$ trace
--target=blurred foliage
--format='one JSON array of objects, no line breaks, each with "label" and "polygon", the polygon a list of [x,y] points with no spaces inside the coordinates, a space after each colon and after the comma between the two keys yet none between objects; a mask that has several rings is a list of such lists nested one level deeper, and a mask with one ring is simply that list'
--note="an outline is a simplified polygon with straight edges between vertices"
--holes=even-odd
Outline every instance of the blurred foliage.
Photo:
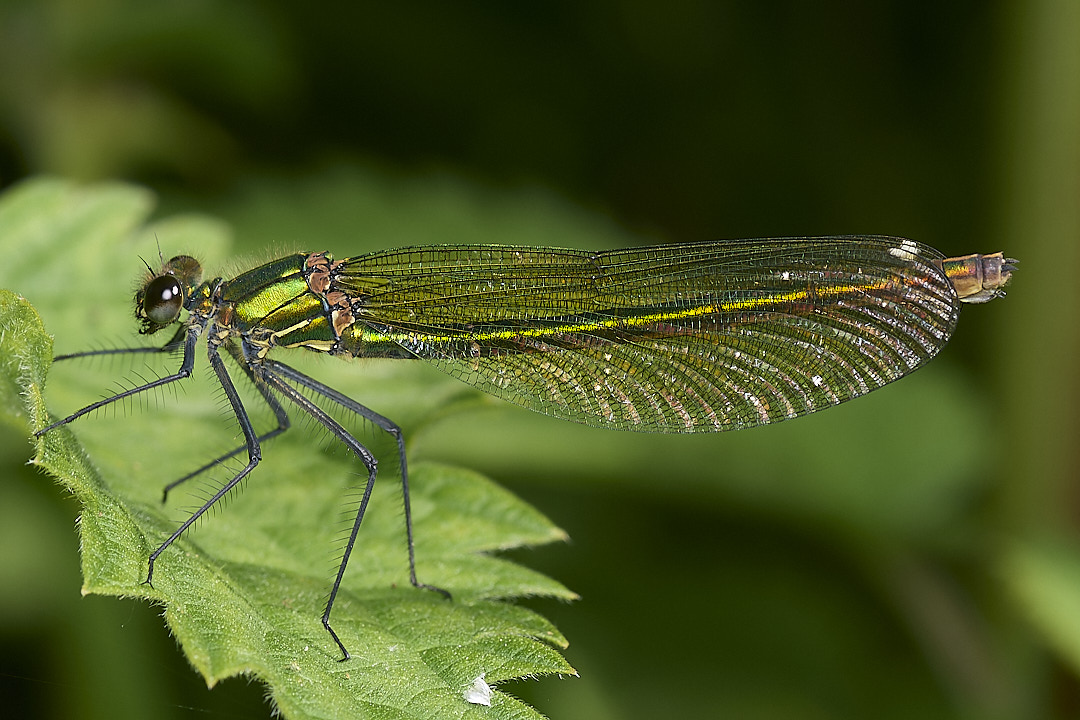
[{"label": "blurred foliage", "polygon": [[[1022,263],[1007,300],[964,311],[954,343],[929,368],[862,401],[794,423],[718,437],[656,438],[587,430],[500,407],[463,392],[459,406],[424,417],[426,383],[401,410],[415,427],[413,457],[457,462],[495,477],[571,532],[573,546],[533,551],[524,559],[583,595],[570,607],[536,603],[571,640],[568,658],[582,679],[517,684],[507,688],[555,718],[778,717],[1066,718],[1080,713],[1080,635],[1075,627],[1080,561],[1077,537],[1077,302],[1071,290],[1080,244],[1080,5],[1071,0],[841,3],[757,2],[402,2],[308,5],[284,2],[3,0],[0,8],[0,183],[43,172],[84,180],[123,177],[155,188],[162,217],[190,209],[218,216],[234,231],[238,258],[261,259],[284,248],[330,249],[343,255],[397,245],[458,240],[596,246],[670,238],[871,232],[913,236],[952,254],[1003,249]],[[0,693],[21,717],[267,715],[259,687],[231,681],[208,694],[177,654],[151,608],[111,600],[79,599],[72,504],[28,467],[25,423],[7,417],[0,442],[5,481],[0,486]],[[63,327],[129,317],[128,307],[87,307],[74,297],[69,317],[45,319],[61,351],[71,351]],[[361,400],[394,417],[401,398],[381,398],[378,386]],[[130,294],[129,256],[105,282]],[[10,289],[31,295],[33,278]]]}]

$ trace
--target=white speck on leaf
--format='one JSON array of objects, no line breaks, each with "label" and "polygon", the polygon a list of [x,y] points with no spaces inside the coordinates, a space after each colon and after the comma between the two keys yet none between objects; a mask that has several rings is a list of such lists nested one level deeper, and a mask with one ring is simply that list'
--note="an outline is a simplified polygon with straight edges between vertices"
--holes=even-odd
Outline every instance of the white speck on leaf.
[{"label": "white speck on leaf", "polygon": [[464,699],[469,703],[487,706],[491,707],[491,699],[493,695],[493,690],[485,681],[485,673],[481,673],[464,692]]}]

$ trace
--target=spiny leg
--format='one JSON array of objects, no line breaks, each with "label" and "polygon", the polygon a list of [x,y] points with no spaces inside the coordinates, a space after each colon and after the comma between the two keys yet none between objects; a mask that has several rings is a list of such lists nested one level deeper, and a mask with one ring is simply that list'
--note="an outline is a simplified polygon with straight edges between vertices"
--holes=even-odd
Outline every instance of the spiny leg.
[{"label": "spiny leg", "polygon": [[[181,347],[186,347],[185,338],[189,330],[185,327],[178,330],[171,339],[161,346],[104,349],[57,355],[53,362],[96,356],[156,353],[170,353]],[[185,358],[181,371],[165,378],[134,388],[92,405],[74,414],[35,433],[38,436],[60,425],[68,423],[87,413],[116,401],[155,387],[188,377],[193,367],[193,357],[190,363],[185,349]],[[290,427],[289,419],[283,408],[272,395],[258,384],[235,349],[235,344],[230,343],[226,347],[252,380],[274,414],[277,421],[277,428],[259,436],[260,443],[282,433]],[[169,492],[189,480],[247,449],[246,443],[211,461],[165,486],[162,493],[162,503],[166,502]]]},{"label": "spiny leg", "polygon": [[400,428],[396,423],[364,406],[338,391],[283,363],[268,359],[263,362],[266,371],[277,374],[323,396],[350,411],[370,421],[395,439],[397,445],[401,472],[402,491],[408,551],[410,582],[415,587],[435,591],[450,599],[450,593],[444,589],[419,582],[416,576],[414,539],[406,455],[403,434]]},{"label": "spiny leg", "polygon": [[322,623],[343,654],[342,662],[352,657],[330,624],[329,618],[338,592],[375,484],[377,472],[377,460],[366,448],[330,415],[284,380],[265,368],[255,369],[260,366],[255,366],[254,370],[269,387],[280,393],[307,413],[350,449],[363,463],[368,471],[368,477],[358,510],[322,617]]},{"label": "spiny leg", "polygon": [[[259,463],[261,456],[259,442],[237,392],[214,345],[208,347],[209,360],[229,401],[244,434],[249,455],[249,464],[187,520],[149,556],[146,584],[152,584],[154,565],[159,556],[211,507],[241,481]],[[63,419],[35,432],[35,436],[39,436],[59,426],[67,424],[89,413],[122,399],[190,377],[193,369],[195,348],[199,335],[199,327],[190,325],[161,348],[134,348],[115,350],[107,350],[59,356],[60,359],[98,355],[169,351],[178,346],[178,339],[183,333],[183,359],[180,369],[175,373],[130,389],[87,406]]]},{"label": "spiny leg", "polygon": [[259,442],[246,411],[214,343],[208,345],[208,355],[210,363],[227,398],[244,435],[249,457],[248,464],[196,511],[164,542],[149,556],[148,571],[145,583],[152,586],[154,564],[159,556],[207,511],[231,490],[259,464],[261,457],[261,450]]},{"label": "spiny leg", "polygon": [[[192,326],[184,330],[186,336],[183,342],[183,357],[181,366],[177,372],[129,389],[89,405],[64,418],[34,432],[35,437],[39,437],[57,427],[68,424],[81,417],[113,403],[151,389],[164,386],[191,376],[193,368],[195,347],[199,336],[199,327]],[[162,348],[134,348],[106,351],[97,351],[59,356],[60,360],[94,355],[145,352],[160,352],[177,346],[178,339],[176,336]]]},{"label": "spiny leg", "polygon": [[122,348],[113,348],[85,351],[58,355],[53,358],[54,362],[95,356],[152,353],[170,353],[183,347],[188,330],[187,326],[181,326],[177,331],[163,346],[146,346]]},{"label": "spiny leg", "polygon": [[[260,444],[284,432],[290,428],[290,421],[285,410],[269,390],[252,372],[239,349],[235,343],[229,343],[224,346],[249,378],[264,400],[271,409],[277,421],[277,427],[257,437]],[[247,448],[246,443],[214,459],[195,470],[163,487],[162,502],[166,502],[169,493],[174,489],[187,481],[235,456]]]},{"label": "spiny leg", "polygon": [[[288,415],[275,397],[258,383],[247,366],[235,343],[228,343],[226,348],[255,385],[256,389],[269,406],[278,424],[274,429],[257,437],[260,444],[273,437],[280,435],[289,429]],[[180,328],[173,337],[160,347],[142,348],[115,348],[104,350],[93,350],[77,353],[70,353],[53,357],[54,362],[64,361],[81,357],[95,357],[101,355],[124,355],[146,353],[170,353],[183,346],[187,328]],[[192,478],[201,474],[227,460],[236,456],[248,448],[246,444],[231,450],[167,485],[161,490],[161,502],[167,502],[169,493]],[[147,389],[154,385],[146,385],[115,397],[109,398],[108,403]],[[56,425],[50,425],[39,433],[43,433],[52,429]],[[88,411],[102,407],[103,403],[86,409]],[[80,416],[76,415],[66,420],[68,422]]]}]

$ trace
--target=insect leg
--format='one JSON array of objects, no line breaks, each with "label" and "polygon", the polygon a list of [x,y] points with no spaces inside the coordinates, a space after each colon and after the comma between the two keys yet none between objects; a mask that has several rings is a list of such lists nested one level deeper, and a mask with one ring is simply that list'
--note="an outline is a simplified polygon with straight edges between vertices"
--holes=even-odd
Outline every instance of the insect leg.
[{"label": "insect leg", "polygon": [[371,422],[394,438],[397,444],[401,472],[402,490],[407,541],[410,578],[411,584],[416,587],[435,591],[449,598],[451,593],[441,588],[418,582],[415,567],[415,551],[406,455],[402,431],[396,423],[364,406],[338,391],[312,378],[289,366],[274,360],[266,360],[267,369],[323,396]]},{"label": "insect leg", "polygon": [[261,459],[261,451],[259,442],[246,411],[214,343],[208,345],[208,355],[210,363],[232,407],[235,416],[244,434],[249,457],[248,464],[196,511],[163,543],[149,556],[148,571],[145,583],[151,585],[156,559],[208,510],[231,490],[258,465]]},{"label": "insect leg", "polygon": [[102,349],[57,355],[54,358],[54,362],[93,356],[125,354],[154,353],[168,353],[181,348],[184,344],[188,328],[181,326],[170,340],[161,346]]},{"label": "insect leg", "polygon": [[[225,346],[227,350],[251,380],[254,385],[275,416],[277,427],[257,437],[260,444],[284,432],[290,428],[290,421],[286,412],[264,383],[256,379],[235,343],[230,343]],[[166,502],[169,493],[178,486],[204,472],[235,456],[247,448],[246,444],[237,447],[165,486],[162,493],[162,503]]]},{"label": "insect leg", "polygon": [[[39,437],[57,427],[68,424],[85,415],[115,402],[148,390],[190,377],[193,369],[195,348],[199,333],[199,326],[190,326],[185,330],[186,334],[183,344],[183,358],[181,366],[177,372],[127,390],[89,405],[64,418],[34,432],[35,437]],[[143,352],[143,349],[134,348],[120,351],[94,351],[59,357],[63,359],[93,355],[132,352]],[[146,348],[145,351],[158,352],[165,348]],[[164,347],[175,346],[176,337]]]},{"label": "insect leg", "polygon": [[307,397],[276,374],[281,364],[265,360],[262,366],[257,365],[252,368],[255,373],[265,384],[291,401],[322,425],[344,444],[361,460],[368,471],[368,477],[358,510],[322,617],[322,623],[342,652],[342,662],[352,657],[329,623],[330,614],[355,543],[362,520],[367,508],[377,475],[377,461],[370,451],[365,447],[331,416]]}]

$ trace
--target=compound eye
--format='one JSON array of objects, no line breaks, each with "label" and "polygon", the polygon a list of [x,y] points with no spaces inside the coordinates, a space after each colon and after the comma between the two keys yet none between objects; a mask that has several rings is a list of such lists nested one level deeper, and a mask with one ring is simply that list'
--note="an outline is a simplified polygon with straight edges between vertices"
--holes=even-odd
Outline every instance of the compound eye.
[{"label": "compound eye", "polygon": [[156,325],[165,326],[175,321],[178,317],[184,301],[181,285],[175,277],[168,275],[163,275],[155,278],[146,285],[143,300],[143,310],[145,317]]}]

